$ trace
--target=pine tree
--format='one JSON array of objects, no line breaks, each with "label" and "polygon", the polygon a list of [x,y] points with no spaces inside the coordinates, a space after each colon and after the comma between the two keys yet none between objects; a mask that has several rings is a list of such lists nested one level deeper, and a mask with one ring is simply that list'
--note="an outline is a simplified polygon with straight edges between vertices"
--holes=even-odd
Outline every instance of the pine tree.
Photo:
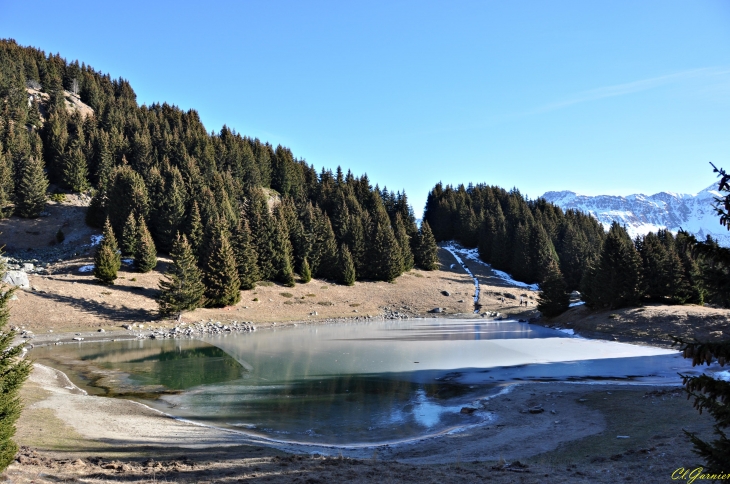
[{"label": "pine tree", "polygon": [[[12,288],[4,288],[4,294],[0,295],[0,370],[0,422],[0,471],[4,470],[14,460],[18,447],[11,439],[15,433],[15,423],[20,416],[22,405],[19,394],[21,387],[32,369],[32,363],[27,359],[20,358],[24,348],[23,344],[12,346],[13,341],[16,335],[15,331],[6,329],[9,322],[9,312],[8,303],[16,290]],[[4,275],[5,269],[4,264],[0,269],[0,275]]]},{"label": "pine tree", "polygon": [[236,261],[239,279],[240,279],[241,289],[250,290],[254,288],[258,279],[257,254],[253,243],[250,229],[247,221],[244,216],[240,217],[236,232],[232,238],[233,249]]},{"label": "pine tree", "polygon": [[203,238],[203,226],[200,212],[198,206],[197,201],[194,201],[189,214],[185,230],[185,233],[188,239],[190,245],[194,253],[198,253],[199,248]]},{"label": "pine tree", "polygon": [[95,260],[94,276],[103,283],[110,285],[117,277],[117,273],[121,266],[121,260],[115,236],[111,225],[108,218],[104,224],[103,237],[97,248]]},{"label": "pine tree", "polygon": [[130,213],[134,213],[138,216],[147,217],[149,209],[149,200],[147,191],[144,180],[139,174],[135,172],[128,166],[124,165],[116,168],[113,172],[111,185],[110,185],[107,196],[108,200],[106,206],[110,222],[116,233],[122,233],[123,227]]},{"label": "pine tree", "polygon": [[8,156],[4,155],[2,151],[2,145],[0,142],[0,218],[7,216],[6,209],[10,204],[14,194],[14,182],[11,163]]},{"label": "pine tree", "polygon": [[428,223],[425,219],[421,225],[419,233],[418,251],[415,255],[415,263],[422,269],[430,271],[438,269],[438,246]]},{"label": "pine tree", "polygon": [[63,178],[63,184],[74,192],[81,192],[85,190],[89,187],[88,176],[88,168],[86,159],[80,147],[75,145],[67,151],[64,157]]},{"label": "pine tree", "polygon": [[414,259],[414,255],[411,250],[410,236],[409,236],[400,213],[396,213],[395,230],[395,235],[401,250],[401,257],[403,264],[402,270],[406,272],[412,270],[415,264]]},{"label": "pine tree", "polygon": [[302,262],[301,271],[300,277],[301,275],[301,283],[305,284],[311,281],[312,278],[311,271],[309,264],[306,257],[305,257]]},{"label": "pine tree", "polygon": [[221,307],[233,305],[240,301],[240,281],[236,264],[236,260],[227,235],[223,230],[217,229],[211,246],[212,250],[205,267],[204,276],[206,307]]},{"label": "pine tree", "polygon": [[157,252],[154,242],[143,218],[141,216],[137,224],[137,238],[134,256],[134,261],[137,268],[140,272],[144,273],[152,271],[157,266]]},{"label": "pine tree", "polygon": [[178,319],[183,311],[196,309],[202,304],[205,287],[202,281],[202,273],[198,267],[192,250],[185,236],[178,235],[170,253],[172,261],[159,285],[161,292],[157,300],[160,313],[164,315],[178,314]]},{"label": "pine tree", "polygon": [[280,282],[284,284],[288,287],[294,287],[295,282],[292,265],[292,259],[291,255],[292,249],[289,239],[286,224],[280,212],[277,212],[277,216],[274,217],[274,246],[278,248],[274,256],[273,264],[275,272],[275,278]]},{"label": "pine tree", "polygon": [[123,228],[120,247],[122,255],[134,256],[137,251],[137,243],[139,238],[136,219],[134,213],[130,213]]},{"label": "pine tree", "polygon": [[24,162],[22,168],[22,173],[19,184],[16,188],[16,211],[19,216],[27,218],[33,218],[38,217],[45,207],[46,199],[46,192],[48,188],[48,180],[44,172],[42,159],[31,157]]},{"label": "pine tree", "polygon": [[384,208],[376,209],[375,219],[373,225],[373,231],[370,239],[369,256],[369,260],[372,267],[370,274],[374,279],[392,282],[402,273],[403,262],[400,247],[390,225],[390,220]]},{"label": "pine tree", "polygon": [[540,294],[538,301],[537,309],[546,317],[554,317],[566,311],[569,307],[569,301],[570,297],[563,277],[556,262],[552,260],[546,269],[546,275],[540,285]]},{"label": "pine tree", "polygon": [[342,244],[340,248],[339,257],[339,261],[340,273],[339,282],[344,285],[349,286],[353,286],[356,278],[355,268],[352,257],[346,245]]}]

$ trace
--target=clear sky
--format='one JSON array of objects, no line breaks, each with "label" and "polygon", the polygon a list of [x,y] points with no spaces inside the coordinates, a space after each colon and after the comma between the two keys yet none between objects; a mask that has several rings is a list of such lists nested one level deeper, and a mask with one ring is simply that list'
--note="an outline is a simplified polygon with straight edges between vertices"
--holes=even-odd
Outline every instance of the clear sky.
[{"label": "clear sky", "polygon": [[166,102],[198,111],[207,129],[217,131],[225,124],[243,134],[288,147],[318,168],[341,166],[393,190],[405,190],[418,216],[434,183],[482,183],[518,188],[533,199],[548,190],[568,189],[586,194],[625,194],[667,191],[694,193],[714,182],[708,161],[730,169],[730,1],[722,1],[596,1],[331,1],[109,2],[0,0],[0,36],[87,63],[96,69],[130,80],[140,103]]}]

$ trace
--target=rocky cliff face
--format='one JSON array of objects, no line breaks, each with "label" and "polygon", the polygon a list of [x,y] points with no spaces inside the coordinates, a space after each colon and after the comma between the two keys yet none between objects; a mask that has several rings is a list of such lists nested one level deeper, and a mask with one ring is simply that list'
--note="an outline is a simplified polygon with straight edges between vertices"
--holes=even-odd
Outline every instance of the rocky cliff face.
[{"label": "rocky cliff face", "polygon": [[665,228],[675,232],[681,228],[696,235],[699,240],[704,239],[708,234],[717,239],[722,246],[730,247],[730,231],[719,224],[719,217],[713,207],[714,199],[722,195],[716,189],[718,184],[714,184],[695,195],[663,192],[648,196],[641,194],[630,195],[625,197],[604,195],[594,196],[584,196],[571,191],[547,192],[543,196],[546,200],[566,209],[576,209],[594,215],[607,229],[614,220],[626,226],[631,237]]}]

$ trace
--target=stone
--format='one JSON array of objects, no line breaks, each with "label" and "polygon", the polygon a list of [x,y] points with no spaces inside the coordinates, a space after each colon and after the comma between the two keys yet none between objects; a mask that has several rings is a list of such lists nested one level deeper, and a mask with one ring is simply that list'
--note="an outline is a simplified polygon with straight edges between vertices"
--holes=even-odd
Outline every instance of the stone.
[{"label": "stone", "polygon": [[82,337],[73,337],[75,338],[71,338],[75,341],[82,341],[85,339]]},{"label": "stone", "polygon": [[102,328],[100,328],[99,327],[98,332],[103,333],[106,331]]},{"label": "stone", "polygon": [[34,264],[30,263],[24,263],[21,270],[24,272],[31,272],[35,269]]},{"label": "stone", "polygon": [[460,411],[461,414],[472,414],[478,409],[471,407],[462,407]]},{"label": "stone", "polygon": [[440,292],[442,293],[441,294],[448,297],[449,296],[451,295],[448,291],[444,290]]},{"label": "stone", "polygon": [[529,407],[528,412],[531,414],[537,414],[542,413],[544,412],[544,408],[541,407],[541,406],[538,406],[530,408]]},{"label": "stone", "polygon": [[443,312],[442,308],[438,307],[428,311],[431,313],[441,313]]},{"label": "stone", "polygon": [[26,273],[22,271],[11,270],[6,272],[2,279],[2,282],[18,287],[22,289],[26,289],[30,288],[30,285],[28,277]]}]

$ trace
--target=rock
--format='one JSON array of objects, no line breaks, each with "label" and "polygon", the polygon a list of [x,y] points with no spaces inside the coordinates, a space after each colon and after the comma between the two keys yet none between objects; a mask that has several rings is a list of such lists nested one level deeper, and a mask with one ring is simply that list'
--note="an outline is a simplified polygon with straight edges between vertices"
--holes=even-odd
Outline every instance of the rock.
[{"label": "rock", "polygon": [[99,327],[98,332],[103,333],[106,331],[102,328],[100,328]]},{"label": "rock", "polygon": [[528,412],[532,414],[536,414],[543,413],[545,409],[540,406],[537,406],[528,409]]},{"label": "rock", "polygon": [[441,294],[448,297],[449,296],[451,295],[448,291],[444,290],[440,292],[442,293]]},{"label": "rock", "polygon": [[30,263],[24,263],[21,270],[24,272],[31,272],[35,269],[34,264]]},{"label": "rock", "polygon": [[11,270],[6,272],[5,276],[3,277],[2,282],[24,289],[30,288],[30,285],[28,277],[26,273],[22,271]]},{"label": "rock", "polygon": [[460,411],[461,414],[472,414],[478,409],[471,407],[462,407]]},{"label": "rock", "polygon": [[465,300],[462,299],[458,300],[458,303],[463,303],[464,301]]},{"label": "rock", "polygon": [[73,337],[75,338],[71,338],[75,341],[82,341],[85,339],[82,337]]},{"label": "rock", "polygon": [[443,312],[442,308],[438,307],[428,311],[431,313],[441,313]]}]

